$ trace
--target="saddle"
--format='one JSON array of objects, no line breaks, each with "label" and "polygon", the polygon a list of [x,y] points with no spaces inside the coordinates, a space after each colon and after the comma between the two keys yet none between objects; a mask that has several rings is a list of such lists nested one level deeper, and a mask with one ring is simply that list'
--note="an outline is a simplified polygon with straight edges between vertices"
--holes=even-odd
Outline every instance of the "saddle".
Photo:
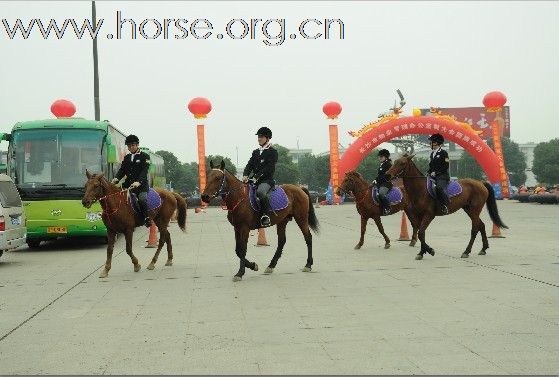
[{"label": "saddle", "polygon": [[[447,194],[449,198],[449,199],[458,195],[462,193],[462,187],[459,183],[458,181],[452,180],[454,181],[450,181],[447,187]],[[432,198],[437,199],[436,193],[435,190],[435,181],[432,177],[427,177],[427,189],[429,193]]]},{"label": "saddle", "polygon": [[[273,211],[278,211],[284,209],[288,206],[288,199],[287,195],[282,187],[276,185],[269,191],[267,195],[270,202],[270,206]],[[249,184],[249,195],[251,207],[256,211],[260,211],[260,207],[258,201],[256,197],[256,186],[253,184]]]},{"label": "saddle", "polygon": [[[390,205],[395,205],[399,204],[402,200],[403,198],[403,194],[399,187],[394,186],[387,192],[387,197],[390,203]],[[377,186],[373,186],[372,190],[372,194],[373,202],[377,205],[379,204],[378,193],[378,188]]]},{"label": "saddle", "polygon": [[[160,207],[162,203],[162,200],[159,194],[151,187],[148,192],[147,199],[148,210],[151,211],[156,209]],[[128,201],[130,205],[134,211],[136,215],[140,215],[140,210],[138,202],[138,199],[136,194],[128,190]]]}]

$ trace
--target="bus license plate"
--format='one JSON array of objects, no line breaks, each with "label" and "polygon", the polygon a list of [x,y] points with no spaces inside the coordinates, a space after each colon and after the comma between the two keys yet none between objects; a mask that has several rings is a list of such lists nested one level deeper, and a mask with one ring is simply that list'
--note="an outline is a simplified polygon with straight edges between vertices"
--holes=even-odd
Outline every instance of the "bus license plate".
[{"label": "bus license plate", "polygon": [[49,227],[48,226],[47,233],[67,233],[67,228],[65,227]]}]

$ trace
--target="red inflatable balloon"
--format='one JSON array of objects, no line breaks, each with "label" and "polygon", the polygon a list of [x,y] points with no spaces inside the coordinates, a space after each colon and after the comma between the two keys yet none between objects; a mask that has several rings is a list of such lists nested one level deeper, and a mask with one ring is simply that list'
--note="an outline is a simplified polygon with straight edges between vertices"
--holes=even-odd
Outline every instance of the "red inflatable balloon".
[{"label": "red inflatable balloon", "polygon": [[188,110],[197,118],[205,118],[212,109],[211,104],[209,100],[203,97],[197,97],[193,99],[188,103]]},{"label": "red inflatable balloon", "polygon": [[71,117],[75,114],[76,110],[76,108],[73,103],[67,100],[63,99],[59,99],[54,102],[51,106],[51,111],[57,118],[66,117]]},{"label": "red inflatable balloon", "polygon": [[326,103],[323,107],[323,111],[329,119],[336,119],[340,113],[341,113],[342,109],[341,105],[338,102],[333,101]]}]

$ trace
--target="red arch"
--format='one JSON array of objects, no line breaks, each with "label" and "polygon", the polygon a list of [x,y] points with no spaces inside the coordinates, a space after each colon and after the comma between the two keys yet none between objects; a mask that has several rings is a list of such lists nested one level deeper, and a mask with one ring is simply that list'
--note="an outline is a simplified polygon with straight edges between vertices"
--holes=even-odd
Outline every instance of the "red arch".
[{"label": "red arch", "polygon": [[439,133],[447,139],[452,141],[461,146],[471,154],[478,162],[487,175],[488,180],[492,183],[500,183],[499,162],[498,157],[478,135],[457,123],[447,119],[428,116],[420,116],[418,117],[405,117],[386,122],[367,132],[357,139],[344,153],[338,164],[339,177],[343,177],[346,172],[355,169],[367,154],[373,149],[382,143],[400,136],[410,134],[426,134]]}]

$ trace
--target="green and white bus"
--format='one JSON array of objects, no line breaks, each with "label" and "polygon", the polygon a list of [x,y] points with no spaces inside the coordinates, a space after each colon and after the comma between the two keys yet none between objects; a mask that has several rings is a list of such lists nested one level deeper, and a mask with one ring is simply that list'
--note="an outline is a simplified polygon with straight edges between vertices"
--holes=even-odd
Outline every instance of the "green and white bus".
[{"label": "green and white bus", "polygon": [[[0,140],[8,140],[7,173],[16,185],[22,199],[27,220],[27,242],[30,247],[38,247],[41,241],[60,237],[93,236],[106,237],[106,228],[101,219],[102,210],[98,202],[88,210],[83,207],[81,201],[84,194],[85,174],[86,169],[93,173],[103,173],[110,180],[118,170],[121,162],[128,151],[124,143],[126,136],[107,121],[96,121],[79,118],[59,118],[53,119],[29,121],[16,123],[13,128],[11,134],[0,134]],[[150,183],[154,186],[165,187],[163,159],[146,148],[143,149],[151,155]]]}]

